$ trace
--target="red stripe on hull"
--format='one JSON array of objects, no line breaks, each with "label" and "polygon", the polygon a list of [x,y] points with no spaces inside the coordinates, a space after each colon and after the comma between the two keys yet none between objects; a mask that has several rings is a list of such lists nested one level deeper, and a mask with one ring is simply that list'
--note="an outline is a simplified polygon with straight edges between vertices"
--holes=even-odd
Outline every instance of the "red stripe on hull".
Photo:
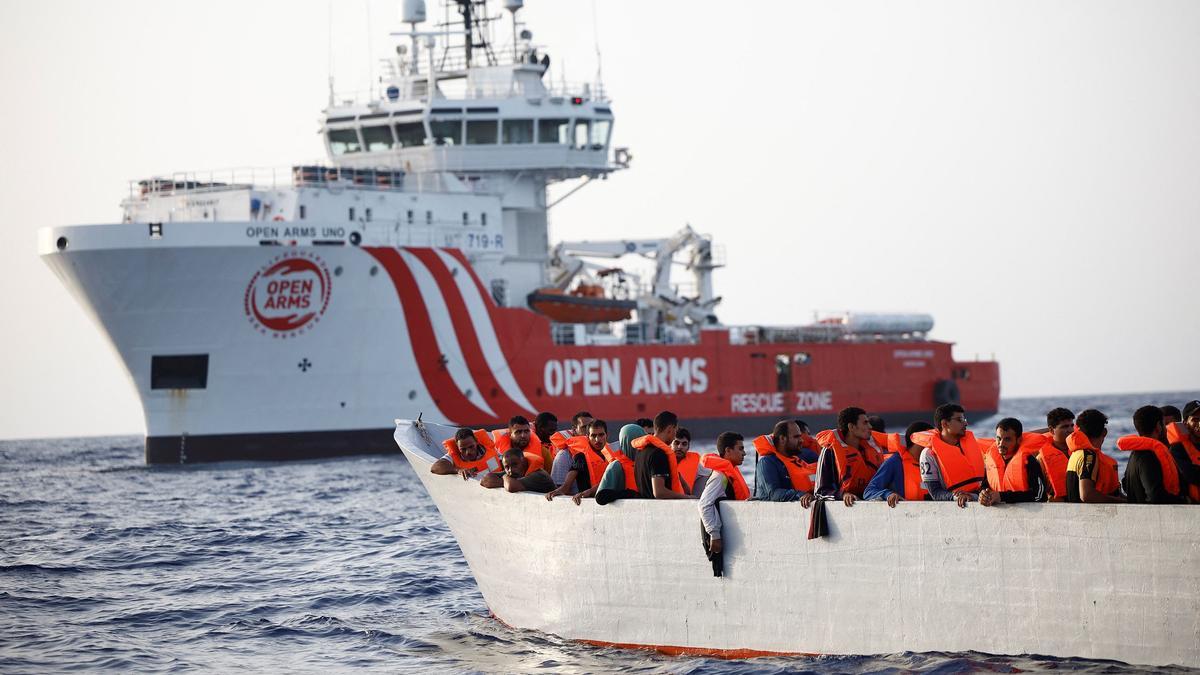
[{"label": "red stripe on hull", "polygon": [[443,356],[437,344],[426,303],[421,294],[414,275],[397,250],[388,248],[370,248],[364,249],[378,261],[388,273],[397,291],[409,333],[413,355],[425,385],[442,413],[452,421],[472,419],[484,420],[494,418],[476,406],[460,391],[442,361]]},{"label": "red stripe on hull", "polygon": [[468,309],[459,289],[448,268],[433,248],[406,248],[405,250],[419,259],[431,273],[447,305],[458,342],[470,372],[482,395],[486,396],[500,418],[504,419],[509,416],[528,412],[516,403],[501,387],[495,378],[480,345],[479,338],[475,333]]}]

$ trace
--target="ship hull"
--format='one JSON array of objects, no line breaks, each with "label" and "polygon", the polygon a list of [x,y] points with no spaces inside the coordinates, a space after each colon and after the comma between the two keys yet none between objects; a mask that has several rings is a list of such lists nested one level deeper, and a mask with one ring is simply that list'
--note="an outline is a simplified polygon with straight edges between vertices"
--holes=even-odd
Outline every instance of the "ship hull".
[{"label": "ship hull", "polygon": [[230,222],[169,223],[153,237],[141,223],[50,228],[40,231],[40,253],[109,339],[143,404],[149,463],[248,459],[295,459],[389,451],[390,422],[398,416],[473,426],[500,426],[512,416],[552,411],[564,421],[580,409],[616,424],[672,409],[698,438],[728,430],[760,433],[782,417],[804,418],[815,430],[830,425],[838,409],[855,404],[884,417],[894,428],[929,416],[949,388],[974,418],[993,414],[999,401],[999,370],[995,362],[954,362],[949,343],[932,341],[849,343],[772,343],[727,329],[705,330],[690,344],[558,344],[552,340],[550,321],[528,309],[499,306],[477,269],[479,259],[493,279],[501,274],[480,252],[455,248],[371,246],[338,241],[322,246],[258,240],[261,224]]},{"label": "ship hull", "polygon": [[430,474],[429,466],[451,428],[398,422],[395,439],[452,531],[492,613],[505,624],[597,644],[644,647],[674,653],[746,656],[781,654],[875,654],[914,651],[974,651],[1005,655],[1032,654],[1116,660],[1135,664],[1200,666],[1200,523],[1186,506],[1027,504],[959,509],[948,503],[900,503],[894,510],[879,502],[828,506],[829,536],[813,540],[806,539],[808,514],[795,503],[723,502],[725,576],[716,579],[702,551],[695,501],[624,500],[602,507],[587,499],[580,507],[563,497],[548,504],[541,495],[482,489],[477,482]]}]

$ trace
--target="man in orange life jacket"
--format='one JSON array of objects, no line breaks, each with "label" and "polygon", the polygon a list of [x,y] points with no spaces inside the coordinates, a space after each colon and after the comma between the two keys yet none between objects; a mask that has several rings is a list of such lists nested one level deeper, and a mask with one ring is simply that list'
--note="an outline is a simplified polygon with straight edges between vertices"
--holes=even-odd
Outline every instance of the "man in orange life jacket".
[{"label": "man in orange life jacket", "polygon": [[1039,459],[1041,448],[1050,441],[1040,433],[1025,433],[1022,424],[1017,418],[1002,418],[997,424],[995,430],[995,445],[1006,464],[1001,486],[989,485],[994,490],[1002,490],[1001,500],[1006,503],[1033,502],[1045,502],[1050,498],[1051,488],[1043,473],[1042,464]]},{"label": "man in orange life jacket", "polygon": [[1186,404],[1183,413],[1179,415],[1180,421],[1165,425],[1167,441],[1171,455],[1187,484],[1184,491],[1194,503],[1200,503],[1200,400],[1193,400]]},{"label": "man in orange life jacket", "polygon": [[698,506],[702,525],[702,542],[710,558],[723,552],[722,525],[718,504],[722,499],[747,500],[751,495],[739,469],[745,457],[744,438],[738,433],[726,431],[717,437],[717,455],[708,454],[703,457],[698,471],[706,476]]},{"label": "man in orange life jacket", "polygon": [[961,507],[965,507],[967,502],[977,500],[984,506],[990,506],[998,501],[998,494],[987,486],[986,471],[982,453],[972,434],[967,430],[968,422],[963,408],[955,404],[944,404],[936,409],[934,415],[934,430],[913,435],[914,440],[924,446],[919,461],[923,487],[933,501],[955,501]]},{"label": "man in orange life jacket", "polygon": [[1112,493],[1119,490],[1119,482],[1116,476],[1116,462],[1102,453],[1102,445],[1108,433],[1106,426],[1109,419],[1097,409],[1086,409],[1076,417],[1076,429],[1068,439],[1068,445],[1072,447],[1073,451],[1068,461],[1066,479],[1066,501],[1070,503],[1124,503],[1125,499]]},{"label": "man in orange life jacket", "polygon": [[675,456],[682,487],[689,495],[698,496],[699,492],[694,489],[696,482],[700,458],[699,454],[690,450],[691,435],[689,430],[681,427],[677,430],[675,439],[670,443]]},{"label": "man in orange life jacket", "polygon": [[929,423],[917,421],[910,424],[902,437],[898,433],[889,438],[889,449],[893,451],[881,465],[864,491],[863,499],[885,501],[893,509],[898,501],[926,501],[927,492],[921,487],[919,460],[922,448],[912,441],[913,434],[934,429]]},{"label": "man in orange life jacket", "polygon": [[690,498],[680,483],[677,460],[671,446],[678,429],[678,418],[673,412],[661,411],[653,420],[654,433],[637,439],[632,443],[638,451],[638,456],[635,461],[635,478],[639,493],[645,498],[664,499],[685,499]]},{"label": "man in orange life jacket", "polygon": [[458,428],[451,442],[455,445],[453,449],[447,445],[447,453],[431,465],[430,470],[432,474],[443,475],[458,474],[465,480],[484,470],[494,472],[501,470],[500,459],[492,449],[481,441],[489,441],[486,431],[475,432],[468,428]]},{"label": "man in orange life jacket", "polygon": [[1133,422],[1138,435],[1119,438],[1117,448],[1130,453],[1122,483],[1130,503],[1177,503],[1185,501],[1186,483],[1182,481],[1173,457],[1164,444],[1165,434],[1162,411],[1156,406],[1144,406],[1134,411]]},{"label": "man in orange life jacket", "polygon": [[1067,408],[1057,407],[1047,413],[1047,426],[1049,430],[1046,435],[1050,442],[1042,447],[1039,455],[1044,475],[1051,488],[1051,501],[1066,501],[1066,465],[1071,452],[1067,444],[1067,438],[1074,430],[1075,415]]},{"label": "man in orange life jacket", "polygon": [[608,431],[606,422],[602,420],[593,420],[586,435],[575,435],[570,438],[567,451],[572,458],[572,463],[563,483],[553,491],[545,495],[548,501],[559,495],[574,495],[579,498],[574,501],[578,504],[582,498],[590,498],[595,494],[608,463],[603,453],[608,443]]},{"label": "man in orange life jacket", "polygon": [[541,460],[540,455],[525,452],[515,449],[510,449],[504,453],[503,458],[504,470],[503,479],[503,486],[509,492],[516,492],[527,491],[543,493],[553,491],[555,487],[548,473],[539,465]]},{"label": "man in orange life jacket", "polygon": [[[552,468],[554,457],[557,451],[553,437],[557,433],[558,419],[554,414],[549,412],[541,412],[535,418],[533,425],[533,432],[540,444],[539,452],[543,456],[544,466],[548,468]],[[560,438],[561,443],[565,443],[565,439]]]},{"label": "man in orange life jacket", "polygon": [[877,469],[877,463],[868,463],[864,456],[864,449],[867,445],[868,439],[872,439],[872,430],[866,410],[856,407],[847,407],[838,412],[837,430],[822,431],[817,437],[822,446],[816,472],[814,493],[817,498],[828,499],[842,499],[847,506],[852,506],[856,498],[861,495]]},{"label": "man in orange life jacket", "polygon": [[797,423],[792,421],[780,421],[775,426],[769,439],[756,439],[755,443],[764,442],[770,446],[757,453],[754,494],[757,500],[779,502],[800,501],[806,508],[813,498],[811,491],[811,477],[813,469],[810,465],[800,460],[798,455],[802,439],[801,429]]},{"label": "man in orange life jacket", "polygon": [[[540,442],[535,441],[529,422],[524,416],[518,415],[510,418],[507,430],[499,430],[495,432],[495,444],[496,452],[500,454],[512,449],[535,454],[543,458],[541,466],[545,466],[545,460]],[[493,473],[484,476],[480,481],[484,488],[499,488],[503,483],[501,475],[497,473]]]},{"label": "man in orange life jacket", "polygon": [[555,453],[550,472],[552,478],[559,487],[567,483],[566,477],[574,462],[574,456],[568,448],[570,441],[575,438],[588,438],[589,428],[593,418],[589,411],[579,411],[572,418],[572,425],[569,430],[557,431],[550,435],[550,441],[554,448]]}]

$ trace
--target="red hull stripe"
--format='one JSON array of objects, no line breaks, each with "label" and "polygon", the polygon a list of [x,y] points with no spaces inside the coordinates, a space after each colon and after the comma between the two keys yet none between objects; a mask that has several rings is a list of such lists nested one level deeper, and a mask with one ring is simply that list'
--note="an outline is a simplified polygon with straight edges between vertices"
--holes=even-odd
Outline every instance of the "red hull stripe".
[{"label": "red hull stripe", "polygon": [[[466,258],[461,249],[454,248],[452,249],[444,249],[446,253],[454,258],[468,271],[487,307],[491,321],[497,332],[497,338],[507,363],[513,364],[518,362],[511,338],[518,337],[518,344],[522,343],[527,337],[526,335],[514,336],[510,326],[511,322],[503,316],[504,310],[496,305],[490,294],[485,288],[480,279]],[[530,310],[529,314],[534,314]]]},{"label": "red hull stripe", "polygon": [[[650,650],[673,656],[706,656],[725,659],[741,659],[767,657],[794,656],[802,656],[815,657],[821,655],[816,653],[754,650],[750,649],[724,649],[697,647],[685,647],[661,645],[653,645],[633,643],[622,643],[584,639],[580,639],[576,642],[602,647],[614,647],[628,649]],[[491,617],[510,630],[516,630],[492,611]]]},{"label": "red hull stripe", "polygon": [[442,415],[452,422],[493,420],[493,416],[479,409],[456,386],[449,372],[442,363],[443,356],[438,347],[426,305],[412,272],[396,249],[377,247],[363,247],[387,270],[399,297],[409,334],[414,357],[426,388],[432,396]]},{"label": "red hull stripe", "polygon": [[525,411],[504,390],[494,376],[484,355],[466,304],[450,271],[434,249],[428,248],[405,248],[425,265],[435,280],[450,313],[456,336],[471,375],[479,390],[495,407],[500,418]]}]

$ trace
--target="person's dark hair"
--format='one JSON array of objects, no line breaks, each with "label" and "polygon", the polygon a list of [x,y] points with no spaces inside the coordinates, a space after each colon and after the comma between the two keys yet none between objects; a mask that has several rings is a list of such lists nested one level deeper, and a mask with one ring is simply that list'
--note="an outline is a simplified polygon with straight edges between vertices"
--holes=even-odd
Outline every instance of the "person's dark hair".
[{"label": "person's dark hair", "polygon": [[474,434],[473,430],[467,427],[462,427],[457,429],[454,435],[454,440],[457,441],[464,440],[467,438],[473,438]]},{"label": "person's dark hair", "polygon": [[1170,416],[1180,420],[1184,419],[1180,410],[1180,409],[1173,405],[1166,405],[1159,407],[1165,417]]},{"label": "person's dark hair", "polygon": [[849,427],[857,422],[858,417],[867,413],[864,409],[857,407],[848,407],[839,411],[837,418],[837,426],[840,433],[846,434]]},{"label": "person's dark hair", "polygon": [[776,448],[781,448],[783,439],[788,435],[788,427],[792,422],[788,420],[781,420],[774,425],[771,436],[773,443]]},{"label": "person's dark hair", "polygon": [[509,419],[508,426],[510,429],[515,426],[522,425],[529,425],[529,420],[521,415],[516,415]]},{"label": "person's dark hair", "polygon": [[598,419],[594,419],[589,426],[589,428],[598,428],[603,429],[606,433],[608,430],[607,424],[604,420]]},{"label": "person's dark hair", "polygon": [[585,418],[592,418],[594,417],[590,412],[586,411],[579,411],[573,415],[571,419],[572,427],[576,427],[581,419]]},{"label": "person's dark hair", "polygon": [[1149,405],[1138,408],[1134,413],[1133,418],[1134,426],[1138,434],[1144,436],[1151,436],[1156,430],[1163,420],[1163,415],[1161,409],[1155,406]]},{"label": "person's dark hair", "polygon": [[1023,433],[1023,426],[1019,419],[1008,417],[1000,420],[996,425],[997,430],[1013,431],[1019,438]]},{"label": "person's dark hair", "polygon": [[881,416],[875,415],[869,415],[868,420],[872,430],[881,433],[886,433],[886,422]]},{"label": "person's dark hair", "polygon": [[515,448],[512,448],[504,452],[503,458],[510,464],[515,464],[516,462],[525,460],[524,453],[523,451]]},{"label": "person's dark hair", "polygon": [[1057,407],[1047,412],[1047,426],[1052,429],[1059,425],[1061,422],[1075,419],[1075,415],[1068,409],[1061,407]]},{"label": "person's dark hair", "polygon": [[944,404],[937,407],[934,412],[933,423],[933,427],[940,431],[942,422],[949,420],[954,414],[959,413],[965,414],[965,409],[961,406],[957,404]]},{"label": "person's dark hair", "polygon": [[912,437],[913,435],[920,432],[932,430],[933,426],[927,422],[921,421],[914,421],[906,428],[905,435],[905,447],[909,448],[913,446]]},{"label": "person's dark hair", "polygon": [[676,433],[676,438],[682,438],[691,441],[692,437],[690,432],[687,428],[679,427]]},{"label": "person's dark hair", "polygon": [[1087,409],[1078,414],[1075,420],[1076,426],[1086,435],[1090,438],[1097,438],[1102,435],[1108,420],[1107,416],[1098,410],[1092,409]]},{"label": "person's dark hair", "polygon": [[557,425],[558,421],[557,417],[553,413],[547,412],[539,412],[535,419],[535,426]]},{"label": "person's dark hair", "polygon": [[716,444],[718,455],[723,457],[728,449],[732,448],[736,443],[744,441],[744,437],[738,433],[730,431],[726,431],[721,433],[717,438]]},{"label": "person's dark hair", "polygon": [[637,426],[646,427],[653,427],[654,423],[652,419],[646,418],[639,418],[634,422]]},{"label": "person's dark hair", "polygon": [[801,419],[794,419],[793,422],[797,424],[800,429],[802,433],[809,433],[810,427],[807,422]]},{"label": "person's dark hair", "polygon": [[660,411],[655,417],[653,421],[653,427],[656,432],[660,432],[671,426],[678,426],[678,418],[673,412],[667,411]]}]

